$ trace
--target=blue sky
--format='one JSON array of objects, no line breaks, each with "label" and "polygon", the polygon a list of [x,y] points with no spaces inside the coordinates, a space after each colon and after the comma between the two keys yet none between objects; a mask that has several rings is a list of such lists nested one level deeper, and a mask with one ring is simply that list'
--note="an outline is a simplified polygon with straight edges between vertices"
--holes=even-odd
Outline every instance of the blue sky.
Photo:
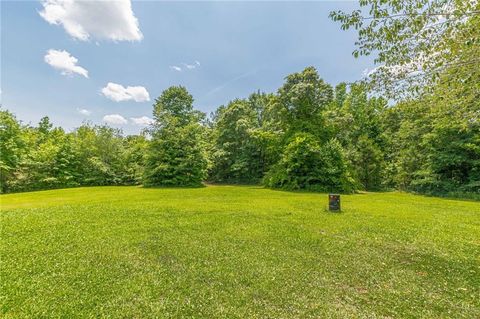
[{"label": "blue sky", "polygon": [[[170,85],[184,85],[194,97],[196,108],[208,113],[237,97],[245,97],[257,90],[274,93],[282,84],[285,76],[309,66],[315,66],[321,77],[332,84],[361,79],[363,70],[374,67],[371,58],[354,59],[351,54],[356,36],[355,32],[346,32],[328,18],[329,12],[334,9],[351,10],[358,6],[355,2],[189,2],[133,1],[131,8],[133,12],[125,21],[124,9],[115,10],[105,7],[108,16],[94,5],[69,15],[75,19],[79,16],[88,35],[83,38],[65,27],[67,22],[52,24],[40,15],[46,2],[36,1],[1,1],[1,95],[3,107],[13,112],[22,122],[35,124],[43,116],[48,115],[55,124],[71,130],[86,120],[96,123],[110,122],[112,126],[120,127],[128,134],[139,132],[142,126],[134,123],[132,118],[151,117],[153,99]],[[50,66],[45,60],[50,49],[77,59],[75,73]],[[101,93],[108,83],[120,84],[122,90],[131,85],[140,97],[118,101],[112,100],[112,95]],[[120,115],[126,121],[110,121],[108,115]],[[112,27],[120,29],[116,39],[109,35]],[[138,93],[139,86],[148,92],[150,100],[146,101],[143,91]],[[66,0],[49,0],[57,5]],[[133,24],[136,17],[138,24],[138,31]],[[180,67],[181,71],[174,70],[174,66]]]}]

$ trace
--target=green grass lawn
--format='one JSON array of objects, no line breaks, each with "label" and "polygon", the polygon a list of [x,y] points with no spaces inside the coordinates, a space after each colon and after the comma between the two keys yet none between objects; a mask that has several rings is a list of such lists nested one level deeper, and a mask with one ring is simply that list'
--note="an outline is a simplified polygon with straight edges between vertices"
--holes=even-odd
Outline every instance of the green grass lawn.
[{"label": "green grass lawn", "polygon": [[399,193],[372,193],[342,196],[343,214],[326,212],[327,198],[325,194],[281,192],[256,187],[211,186],[197,189],[146,189],[138,187],[102,187],[70,189],[1,195],[1,316],[5,318],[52,317],[201,318],[480,318],[480,202],[450,200]]}]

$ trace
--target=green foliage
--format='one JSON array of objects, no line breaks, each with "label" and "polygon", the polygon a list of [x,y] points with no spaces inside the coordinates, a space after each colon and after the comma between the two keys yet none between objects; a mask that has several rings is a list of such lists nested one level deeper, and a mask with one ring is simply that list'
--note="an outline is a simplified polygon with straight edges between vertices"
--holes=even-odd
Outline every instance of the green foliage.
[{"label": "green foliage", "polygon": [[5,110],[0,110],[0,192],[4,193],[9,190],[8,184],[14,177],[14,173],[18,166],[22,155],[24,143],[21,134],[21,127],[13,114]]},{"label": "green foliage", "polygon": [[366,190],[377,190],[384,187],[385,148],[386,144],[381,125],[381,117],[386,109],[386,104],[384,100],[379,98],[369,98],[365,86],[361,85],[351,85],[348,92],[345,84],[341,84],[336,88],[335,97],[335,102],[333,102],[325,113],[330,135],[338,139],[345,150],[346,156],[352,171],[352,175],[356,182],[358,188]]},{"label": "green foliage", "polygon": [[479,187],[480,129],[479,117],[480,111],[480,104],[478,100],[478,82],[480,78],[480,69],[477,65],[469,69],[471,82],[451,82],[450,74],[457,71],[457,68],[448,69],[440,78],[430,94],[425,94],[420,98],[398,104],[384,113],[384,122],[385,134],[388,138],[388,147],[389,151],[388,164],[389,176],[393,176],[394,184],[398,188],[425,193],[440,195],[454,192],[458,194],[463,193],[467,196],[480,193]]},{"label": "green foliage", "polygon": [[[367,81],[376,92],[384,93],[390,99],[403,101],[380,115],[384,141],[376,144],[384,151],[384,168],[383,185],[430,194],[467,193],[479,195],[479,142],[480,136],[478,119],[480,112],[479,95],[480,71],[478,57],[480,53],[480,3],[475,1],[437,0],[431,1],[363,0],[359,2],[362,9],[347,13],[341,11],[331,12],[331,18],[341,23],[343,30],[352,28],[358,31],[357,49],[353,52],[355,56],[376,54],[377,67],[369,73]],[[370,154],[378,154],[372,149]],[[375,145],[367,144],[371,148]]]},{"label": "green foliage", "polygon": [[75,133],[77,139],[76,148],[76,152],[83,165],[80,168],[84,183],[88,185],[118,185],[123,184],[123,180],[125,176],[124,163],[123,139],[119,130],[111,128],[107,126],[98,126],[92,127],[83,125]]},{"label": "green foliage", "polygon": [[358,139],[354,149],[352,150],[351,161],[355,168],[356,177],[361,186],[362,189],[367,190],[377,190],[382,189],[383,175],[383,167],[384,163],[383,152],[379,145],[374,143],[372,139],[365,135],[361,135]]},{"label": "green foliage", "polygon": [[62,171],[62,166],[66,166],[64,160],[68,162],[68,157],[73,158],[64,152],[68,147],[65,132],[60,128],[54,128],[50,122],[48,116],[41,119],[37,128],[25,128],[23,133],[25,152],[15,173],[15,179],[11,180],[10,186],[11,190],[30,190],[63,187],[68,186],[68,173]]},{"label": "green foliage", "polygon": [[180,126],[187,125],[191,122],[201,120],[198,118],[194,118],[199,115],[199,114],[193,110],[193,97],[188,92],[186,88],[181,86],[172,86],[164,91],[160,97],[155,100],[153,114],[155,121],[155,128],[160,129],[165,125],[174,121],[176,122],[175,125]]},{"label": "green foliage", "polygon": [[142,184],[149,186],[200,186],[203,181],[237,183],[261,183],[273,188],[339,191],[398,189],[438,195],[459,194],[463,197],[477,197],[480,193],[480,105],[478,97],[480,70],[479,66],[470,66],[468,81],[451,83],[452,74],[458,71],[458,67],[447,68],[439,77],[435,85],[419,97],[388,106],[385,99],[372,95],[367,85],[339,83],[334,89],[322,80],[312,67],[288,76],[277,94],[254,93],[248,99],[237,99],[220,108],[209,119],[193,108],[193,98],[184,87],[170,87],[155,102],[153,113],[155,121],[148,131],[148,137],[144,134],[124,137],[120,131],[106,126],[83,125],[71,133],[67,133],[51,124],[48,117],[42,118],[37,127],[23,126],[7,111],[1,111],[1,174],[2,192],[20,191],[88,185],[119,185]]},{"label": "green foliage", "polygon": [[2,111],[2,139],[2,185],[2,192],[21,191],[78,186],[85,185],[115,185],[138,184],[143,170],[143,155],[146,141],[144,136],[123,138],[120,131],[106,126],[91,126],[86,124],[81,126],[72,133],[66,133],[60,128],[54,128],[47,116],[42,118],[37,127],[21,126],[10,113]]},{"label": "green foliage", "polygon": [[203,128],[197,123],[191,123],[184,126],[167,125],[159,132],[153,134],[147,153],[144,180],[144,186],[200,186],[206,175],[206,157],[202,148],[200,139]]},{"label": "green foliage", "polygon": [[285,83],[278,91],[277,108],[281,109],[279,112],[282,116],[283,126],[288,136],[296,134],[296,132],[307,132],[325,140],[326,137],[324,128],[325,124],[322,112],[333,101],[333,90],[331,86],[323,81],[319,76],[315,68],[309,67],[300,72],[292,74],[286,77]]},{"label": "green foliage", "polygon": [[271,162],[271,149],[270,145],[274,142],[266,127],[266,107],[273,97],[265,94],[255,93],[250,96],[248,100],[235,100],[231,102],[225,107],[220,107],[215,115],[213,124],[214,130],[214,139],[213,141],[214,149],[211,156],[213,165],[210,172],[210,180],[217,182],[254,183],[258,183]]},{"label": "green foliage", "polygon": [[285,84],[279,89],[277,99],[272,103],[279,120],[279,126],[285,132],[281,140],[277,141],[281,146],[279,151],[281,155],[277,162],[273,165],[265,176],[264,181],[266,186],[291,190],[306,189],[320,191],[342,191],[349,192],[354,189],[353,180],[350,176],[349,167],[342,146],[335,140],[331,140],[332,133],[330,129],[326,112],[331,105],[343,103],[346,93],[345,87],[337,86],[337,92],[341,91],[343,96],[339,93],[335,100],[333,88],[324,82],[312,66],[299,73],[295,73],[286,77]]},{"label": "green foliage", "polygon": [[397,99],[410,96],[416,96],[420,93],[429,91],[440,75],[447,69],[456,69],[451,76],[451,82],[464,81],[469,78],[468,67],[478,64],[478,57],[480,53],[480,3],[476,1],[438,0],[363,0],[359,2],[362,8],[349,13],[338,11],[333,12],[329,15],[333,20],[341,23],[341,27],[345,30],[353,28],[358,31],[357,49],[352,53],[356,57],[363,55],[375,54],[378,67],[369,74],[368,81],[375,89],[384,93],[390,98]]},{"label": "green foliage", "polygon": [[123,177],[124,183],[131,185],[132,184],[137,185],[142,184],[144,172],[145,162],[145,158],[144,154],[146,153],[148,146],[148,141],[144,135],[132,135],[126,137],[123,141],[124,164],[125,174]]},{"label": "green foliage", "polygon": [[148,147],[145,165],[144,180],[144,186],[200,186],[206,176],[207,160],[202,141],[204,127],[199,123],[204,115],[193,110],[193,98],[184,87],[171,87],[163,92],[154,105],[154,114],[155,122],[151,131],[152,139]]},{"label": "green foliage", "polygon": [[353,190],[353,181],[348,174],[347,164],[341,146],[337,141],[333,140],[321,145],[314,136],[308,133],[298,133],[291,138],[284,151],[280,160],[265,177],[265,184],[270,187],[275,187],[290,190],[296,190],[303,189],[328,192],[339,191],[344,191],[348,192]]}]

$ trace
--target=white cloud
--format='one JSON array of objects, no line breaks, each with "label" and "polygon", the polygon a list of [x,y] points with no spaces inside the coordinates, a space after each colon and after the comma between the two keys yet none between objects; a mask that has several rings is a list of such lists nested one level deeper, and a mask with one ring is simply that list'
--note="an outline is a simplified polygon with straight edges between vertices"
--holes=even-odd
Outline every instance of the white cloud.
[{"label": "white cloud", "polygon": [[143,117],[133,118],[135,117],[130,118],[132,122],[136,125],[142,126],[146,126],[152,124],[154,120],[146,116],[141,116]]},{"label": "white cloud", "polygon": [[184,66],[188,69],[195,69],[196,67],[196,65],[195,64],[191,64],[183,63]]},{"label": "white cloud", "polygon": [[103,117],[103,121],[109,124],[119,125],[126,124],[128,123],[126,119],[122,116],[118,114],[108,114],[110,115],[106,115]]},{"label": "white cloud", "polygon": [[74,73],[79,74],[87,78],[88,78],[88,71],[84,68],[78,65],[77,66],[78,59],[73,56],[68,52],[64,50],[62,51],[50,49],[44,57],[45,62],[50,65],[54,68],[59,70],[65,75],[71,75]]},{"label": "white cloud", "polygon": [[171,69],[180,72],[182,72],[182,70],[192,70],[200,66],[200,62],[199,61],[195,61],[195,62],[191,64],[187,63],[181,63],[183,66],[183,68],[179,66],[175,65],[171,65],[170,68]]},{"label": "white cloud", "polygon": [[102,88],[101,92],[105,96],[110,99],[117,102],[133,100],[137,102],[142,102],[149,101],[150,97],[148,91],[142,86],[129,86],[125,87],[119,84],[109,82],[106,87]]},{"label": "white cloud", "polygon": [[178,66],[173,65],[169,67],[172,68],[170,69],[180,72],[182,71],[182,68]]},{"label": "white cloud", "polygon": [[38,13],[49,23],[62,26],[68,34],[77,39],[85,41],[91,38],[102,39],[106,39],[116,41],[137,41],[142,40],[143,36],[139,28],[138,21],[133,12],[130,0],[100,1],[70,0],[42,0],[43,10]]},{"label": "white cloud", "polygon": [[91,115],[92,112],[89,110],[81,108],[77,108],[77,112],[83,115],[87,116]]}]

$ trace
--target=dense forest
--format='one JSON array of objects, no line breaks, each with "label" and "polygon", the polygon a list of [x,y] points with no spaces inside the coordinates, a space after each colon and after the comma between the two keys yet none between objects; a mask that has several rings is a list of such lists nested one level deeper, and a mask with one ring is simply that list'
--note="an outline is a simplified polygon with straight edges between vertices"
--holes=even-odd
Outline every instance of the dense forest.
[{"label": "dense forest", "polygon": [[[364,85],[342,83],[334,87],[323,81],[312,66],[300,72],[287,76],[284,84],[276,94],[254,93],[245,99],[237,99],[220,107],[209,117],[193,108],[193,98],[184,87],[169,87],[155,102],[153,112],[155,122],[140,135],[123,136],[120,130],[109,127],[86,124],[67,134],[62,128],[52,126],[47,116],[35,126],[23,125],[9,111],[1,110],[1,172],[2,192],[20,191],[89,185],[199,186],[203,181],[227,183],[262,183],[269,187],[293,190],[340,191],[398,189],[437,194],[480,192],[480,124],[478,120],[478,110],[452,103],[447,99],[437,99],[435,94],[390,106],[384,98],[370,96]],[[440,84],[437,90],[444,90]]]},{"label": "dense forest", "polygon": [[0,110],[1,192],[8,192],[91,185],[198,186],[205,181],[215,183],[260,183],[268,187],[295,190],[333,191],[380,190],[396,189],[438,195],[477,196],[480,192],[480,48],[478,4],[456,4],[462,8],[439,18],[448,1],[417,1],[415,6],[409,6],[410,1],[394,1],[380,2],[371,0],[360,3],[370,9],[371,17],[362,17],[360,10],[350,13],[332,12],[331,19],[341,22],[343,29],[355,28],[359,34],[355,56],[377,54],[376,62],[381,66],[370,72],[367,79],[353,83],[343,83],[333,86],[323,80],[313,66],[288,76],[276,93],[253,92],[248,98],[236,99],[220,107],[209,116],[193,108],[194,100],[185,87],[175,86],[166,89],[153,105],[154,123],[139,135],[123,136],[121,131],[107,126],[84,124],[70,133],[52,125],[46,116],[36,126],[24,125],[8,110]]}]

